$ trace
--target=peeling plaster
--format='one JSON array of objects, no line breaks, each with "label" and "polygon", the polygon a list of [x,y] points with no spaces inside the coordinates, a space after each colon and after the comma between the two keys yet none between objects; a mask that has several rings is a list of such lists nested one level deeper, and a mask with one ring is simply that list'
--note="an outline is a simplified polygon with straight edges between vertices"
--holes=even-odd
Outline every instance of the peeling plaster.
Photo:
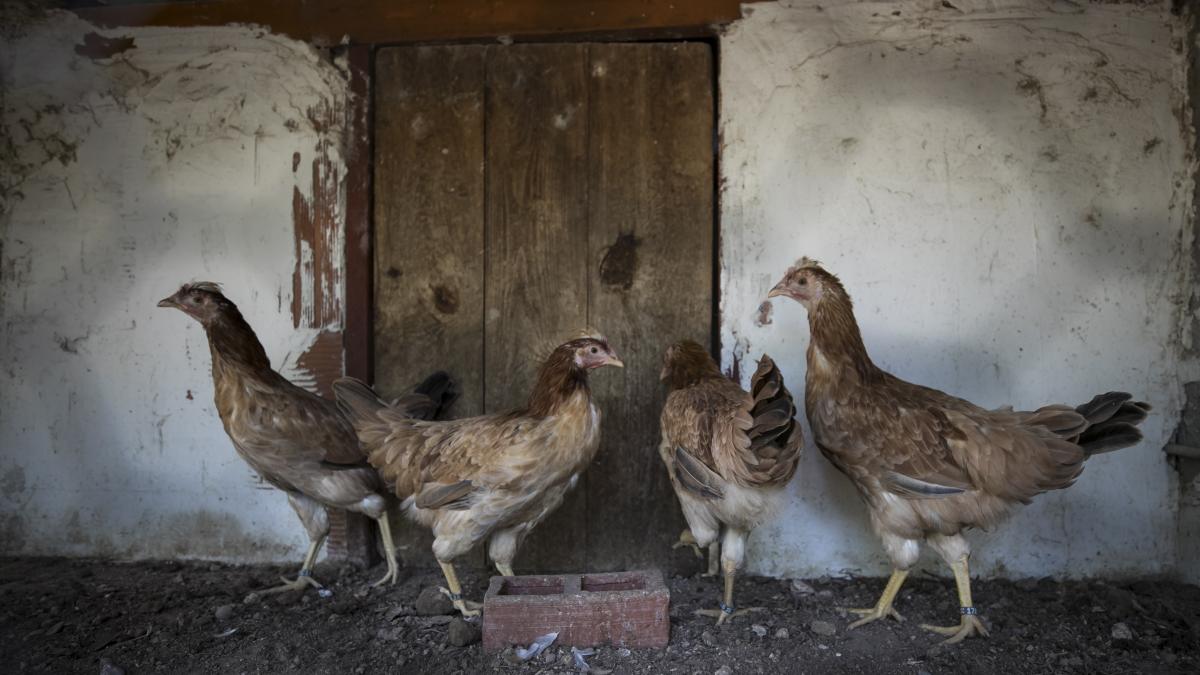
[{"label": "peeling plaster", "polygon": [[318,389],[340,363],[344,165],[341,141],[348,89],[345,76],[322,51],[251,27],[99,30],[69,14],[52,12],[23,26],[19,36],[0,44],[0,81],[4,81],[0,141],[0,456],[0,531],[10,554],[108,555],[127,558],[180,556],[245,561],[287,560],[300,555],[307,540],[281,493],[265,487],[232,449],[213,407],[209,352],[202,328],[179,313],[155,308],[156,301],[190,279],[218,280],[255,328],[274,364],[287,375]]}]

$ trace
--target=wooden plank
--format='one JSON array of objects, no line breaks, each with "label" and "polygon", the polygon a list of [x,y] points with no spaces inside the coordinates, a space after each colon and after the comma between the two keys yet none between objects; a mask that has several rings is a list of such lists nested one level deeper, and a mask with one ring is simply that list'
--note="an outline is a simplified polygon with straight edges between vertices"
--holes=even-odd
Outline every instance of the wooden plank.
[{"label": "wooden plank", "polygon": [[[353,46],[346,49],[349,68],[351,97],[347,104],[347,121],[344,148],[346,152],[346,244],[344,248],[345,270],[344,328],[339,346],[344,357],[342,364],[343,374],[371,381],[371,332],[372,264],[370,218],[371,204],[370,185],[371,181],[370,86],[371,49],[366,46]],[[326,548],[329,557],[365,566],[373,563],[379,556],[375,544],[375,523],[365,516],[338,509],[327,509],[331,527]]]},{"label": "wooden plank", "polygon": [[712,27],[739,19],[741,0],[440,0],[436,2],[399,2],[389,0],[210,0],[197,2],[152,2],[90,7],[75,7],[71,10],[86,20],[101,26],[216,26],[236,23],[262,25],[275,32],[328,47],[345,41],[354,44],[376,44],[470,39],[501,36],[540,37],[607,32],[636,35],[648,31],[688,29],[687,34],[712,33]]},{"label": "wooden plank", "polygon": [[672,543],[685,525],[658,453],[660,411],[666,392],[659,380],[663,350],[683,337],[710,344],[713,291],[713,110],[712,55],[709,45],[698,43],[592,45],[590,66],[589,259],[591,320],[605,331],[627,364],[624,378],[595,377],[594,389],[604,412],[602,448],[586,482],[588,568],[595,570],[615,570],[668,564]]},{"label": "wooden plank", "polygon": [[[587,98],[587,45],[559,44],[489,47],[487,121],[487,257],[485,367],[485,403],[489,412],[523,405],[528,396],[538,365],[554,346],[587,325]],[[532,533],[521,548],[514,566],[519,573],[584,570],[585,490],[578,488],[565,499],[564,504]],[[595,379],[612,376],[607,371]]]},{"label": "wooden plank", "polygon": [[347,50],[350,79],[350,97],[345,148],[347,156],[346,198],[345,293],[345,326],[344,330],[345,374],[370,382],[373,378],[372,365],[372,342],[373,258],[371,220],[372,200],[371,185],[372,167],[370,118],[371,108],[371,48],[364,46],[354,46]]},{"label": "wooden plank", "polygon": [[[375,252],[375,383],[381,393],[389,397],[401,394],[434,369],[447,369],[458,383],[462,394],[451,412],[457,417],[483,413],[484,185],[484,46],[383,48],[376,55]],[[404,564],[433,565],[428,529],[397,521],[397,542]]]}]

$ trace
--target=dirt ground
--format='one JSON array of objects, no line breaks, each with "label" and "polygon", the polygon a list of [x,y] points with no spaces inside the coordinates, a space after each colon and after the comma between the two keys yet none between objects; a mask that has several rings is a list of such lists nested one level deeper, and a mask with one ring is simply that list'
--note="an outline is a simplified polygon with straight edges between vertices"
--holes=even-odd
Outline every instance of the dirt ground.
[{"label": "dirt ground", "polygon": [[[421,616],[416,610],[436,611],[441,602],[419,601],[422,590],[441,583],[436,570],[409,572],[401,584],[372,590],[368,583],[382,571],[320,565],[315,576],[328,584],[333,594],[325,599],[312,590],[244,602],[249,591],[269,585],[290,569],[173,562],[121,564],[96,560],[0,559],[0,672],[9,673],[413,673],[574,673],[568,648],[555,645],[530,663],[516,663],[512,650],[484,655],[478,643],[455,647],[448,641],[476,639],[475,629],[443,615]],[[589,660],[593,673],[912,673],[1200,673],[1200,587],[1153,581],[1126,583],[1027,581],[979,581],[974,594],[993,636],[947,647],[917,625],[923,622],[950,623],[958,620],[951,582],[927,578],[910,578],[897,605],[907,622],[882,621],[850,632],[837,605],[868,606],[884,586],[881,579],[815,579],[796,585],[789,581],[744,577],[737,582],[740,606],[764,605],[769,611],[741,617],[720,628],[692,612],[715,605],[718,580],[690,576],[667,578],[672,594],[670,646],[662,650],[599,649]],[[480,601],[488,579],[483,572],[463,574],[466,589]]]}]

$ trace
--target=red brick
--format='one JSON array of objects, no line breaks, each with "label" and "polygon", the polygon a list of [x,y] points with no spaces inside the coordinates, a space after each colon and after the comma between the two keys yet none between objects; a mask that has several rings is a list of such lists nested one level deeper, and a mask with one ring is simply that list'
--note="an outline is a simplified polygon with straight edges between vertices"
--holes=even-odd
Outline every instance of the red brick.
[{"label": "red brick", "polygon": [[483,649],[492,651],[516,644],[527,645],[539,636],[552,632],[559,632],[556,646],[587,646],[614,645],[628,647],[665,647],[669,638],[669,594],[660,571],[648,570],[602,574],[505,577],[493,577],[485,596],[483,614]]}]

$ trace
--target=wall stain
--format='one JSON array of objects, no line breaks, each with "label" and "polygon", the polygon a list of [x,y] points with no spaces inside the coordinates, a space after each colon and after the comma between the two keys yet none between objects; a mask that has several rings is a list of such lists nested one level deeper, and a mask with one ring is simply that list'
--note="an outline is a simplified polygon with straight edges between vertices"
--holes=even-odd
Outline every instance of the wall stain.
[{"label": "wall stain", "polygon": [[82,44],[75,45],[74,52],[79,55],[95,60],[109,59],[121,53],[135,48],[135,40],[131,37],[120,37],[108,38],[92,32],[84,35]]},{"label": "wall stain", "polygon": [[633,285],[638,263],[637,250],[642,241],[631,232],[620,234],[612,246],[607,249],[600,264],[599,272],[601,282],[607,286],[624,290],[629,290]]},{"label": "wall stain", "polygon": [[452,314],[456,313],[459,307],[459,296],[457,291],[444,285],[431,285],[435,308],[440,312],[444,314]]}]

